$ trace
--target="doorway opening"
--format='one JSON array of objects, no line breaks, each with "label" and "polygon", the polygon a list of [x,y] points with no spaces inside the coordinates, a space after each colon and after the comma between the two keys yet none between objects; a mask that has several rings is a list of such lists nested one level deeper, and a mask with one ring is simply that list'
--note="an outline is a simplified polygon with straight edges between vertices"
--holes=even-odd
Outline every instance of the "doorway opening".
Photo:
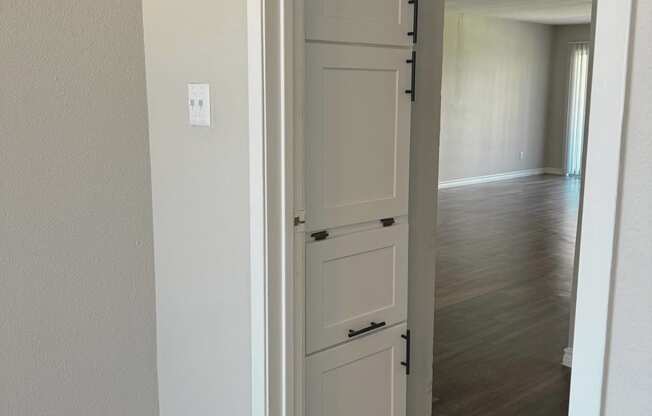
[{"label": "doorway opening", "polygon": [[481,415],[502,416],[517,414],[557,416],[568,415],[570,387],[570,344],[574,298],[575,253],[580,204],[585,122],[588,103],[591,27],[591,5],[588,1],[581,18],[560,4],[543,9],[535,1],[495,9],[464,1],[447,1],[444,30],[439,177],[434,354],[433,416]]},{"label": "doorway opening", "polygon": [[[399,11],[392,7],[373,9],[374,26],[353,24],[370,16],[362,7],[317,7],[337,0],[296,0],[294,10],[280,7],[282,2],[250,0],[250,53],[254,65],[250,72],[251,180],[259,185],[251,215],[256,234],[252,233],[252,244],[259,248],[261,256],[252,256],[252,290],[255,294],[252,304],[252,333],[255,339],[253,403],[267,415],[357,414],[428,415],[432,406],[432,324],[434,301],[430,285],[434,285],[434,206],[436,187],[433,155],[437,154],[438,110],[442,2],[425,2],[416,18],[416,1],[405,2]],[[622,124],[616,115],[623,115],[632,2],[621,3],[603,2],[597,13],[596,52],[590,123],[591,144],[585,164],[579,272],[577,323],[574,345],[582,358],[573,364],[571,415],[600,413],[611,266]],[[326,200],[316,200],[318,208],[351,210],[346,215],[326,212],[316,218],[310,204],[306,173],[316,167],[305,165],[307,126],[328,135],[355,132],[347,137],[356,140],[385,123],[364,123],[356,116],[392,109],[390,101],[403,108],[401,97],[414,98],[411,137],[409,216],[384,217],[361,225],[359,216],[370,210],[353,211],[351,205],[364,203],[351,189],[373,179],[359,158],[352,158],[345,141],[331,143],[316,169],[324,168],[329,181],[313,180],[313,184],[326,185]],[[396,306],[387,319],[370,319],[367,326],[346,328],[343,314],[362,316],[360,306],[379,313],[370,300],[391,304],[393,280],[404,278],[405,244],[398,234],[409,223],[408,329],[405,325],[405,304]],[[312,285],[325,294],[343,296],[345,309],[334,301],[306,304],[310,290],[306,290],[308,261],[335,277],[326,285]],[[383,148],[359,146],[354,149],[360,157],[399,156],[388,139]],[[390,186],[362,188],[366,196],[381,203],[396,183],[389,174],[377,178],[388,179]],[[383,286],[342,278],[345,274],[371,277],[361,269],[381,271]],[[416,21],[431,23],[419,27],[418,59],[408,53],[413,46],[404,43],[406,32],[416,41]],[[307,313],[320,318],[325,325],[309,336],[306,331],[311,320]],[[352,226],[315,227],[308,221],[357,222]],[[305,123],[306,99],[316,99],[312,105],[314,125]],[[377,259],[380,255],[390,260],[392,250],[400,261],[386,261],[395,267],[391,274]],[[308,83],[309,73],[327,72],[320,82]],[[367,247],[383,245],[380,233],[396,242],[370,251]],[[335,344],[326,331],[333,322],[343,327],[334,332]],[[321,123],[322,118],[340,118],[340,123]],[[405,205],[398,204],[387,209],[405,212]],[[342,157],[346,169],[337,169],[336,159]],[[376,97],[371,106],[360,102],[366,97]],[[342,175],[345,170],[358,169],[359,175]],[[372,59],[375,54],[372,50],[386,55],[384,60]],[[356,290],[345,290],[350,283],[361,283]],[[402,169],[394,169],[393,176],[407,172],[402,162]],[[353,94],[361,85],[369,94]],[[322,89],[323,94],[311,95],[309,89]],[[392,21],[395,29],[388,32],[386,22]],[[370,72],[370,78],[360,78],[361,72]],[[354,239],[363,232],[370,238]],[[394,199],[403,199],[402,194],[393,193]],[[564,142],[563,131],[556,139]],[[327,299],[318,293],[313,299]],[[392,82],[392,72],[399,82]]]}]

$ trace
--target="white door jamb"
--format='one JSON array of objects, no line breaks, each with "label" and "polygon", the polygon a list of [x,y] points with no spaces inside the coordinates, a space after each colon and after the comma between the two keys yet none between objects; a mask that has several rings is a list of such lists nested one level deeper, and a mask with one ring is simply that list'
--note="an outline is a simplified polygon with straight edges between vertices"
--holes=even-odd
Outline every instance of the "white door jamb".
[{"label": "white door jamb", "polygon": [[293,270],[293,173],[292,150],[293,131],[292,84],[286,81],[293,79],[292,48],[292,22],[292,0],[247,0],[249,124],[250,221],[251,313],[251,359],[252,393],[251,414],[257,416],[290,416],[292,411],[294,347],[292,326],[293,308],[292,274]]},{"label": "white door jamb", "polygon": [[[252,416],[293,416],[294,360],[292,271],[293,197],[293,89],[293,0],[247,0],[249,77],[251,269]],[[599,7],[594,3],[594,66],[589,119],[583,206],[582,236],[579,248],[579,276],[570,409],[570,416],[597,415],[601,413],[611,286],[613,246],[620,172],[620,157],[629,63],[629,41],[633,0],[599,0]],[[420,54],[438,52],[421,49]]]},{"label": "white door jamb", "polygon": [[632,17],[632,0],[594,0],[593,27],[594,33],[592,49],[593,53],[592,85],[588,124],[588,144],[586,154],[578,261],[578,280],[572,363],[573,367],[571,385],[570,416],[598,416],[602,412],[611,288],[615,229],[619,188],[623,126],[626,102],[629,67],[630,34]]}]

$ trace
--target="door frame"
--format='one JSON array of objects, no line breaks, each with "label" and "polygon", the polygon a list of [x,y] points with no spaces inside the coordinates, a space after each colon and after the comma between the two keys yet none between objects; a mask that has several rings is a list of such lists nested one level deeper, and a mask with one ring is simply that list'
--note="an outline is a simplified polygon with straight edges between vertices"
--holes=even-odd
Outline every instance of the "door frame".
[{"label": "door frame", "polygon": [[292,415],[294,387],[293,290],[292,286],[293,266],[293,161],[291,156],[293,147],[293,91],[292,87],[293,71],[293,48],[291,43],[293,27],[292,8],[293,0],[247,0],[247,23],[249,126],[250,266],[251,411],[251,415],[270,416]]},{"label": "door frame", "polygon": [[612,289],[615,234],[619,194],[622,157],[621,153],[624,130],[624,120],[628,90],[631,45],[630,41],[633,16],[633,0],[593,0],[593,6],[591,56],[590,96],[584,148],[585,149],[576,261],[577,276],[576,299],[572,306],[574,311],[573,353],[569,415],[577,416],[602,414],[605,383]]},{"label": "door frame", "polygon": [[[295,313],[293,224],[294,184],[294,51],[295,0],[247,0],[249,97],[251,293],[251,407],[253,416],[304,416],[294,411],[296,343],[294,328]],[[630,34],[633,11],[632,0],[594,0],[591,88],[585,151],[577,261],[578,277],[573,353],[573,373],[571,383],[570,416],[598,415],[602,412],[611,297],[614,241],[620,183],[621,147],[629,74]],[[417,102],[413,110],[412,128],[414,133],[422,128],[427,113]],[[427,416],[431,411],[418,405],[408,416]],[[417,64],[417,71],[427,73],[428,60],[421,58]],[[411,384],[410,388],[428,392],[432,386]],[[432,8],[443,7],[443,0],[431,0]],[[434,152],[438,152],[439,134],[435,132]],[[430,52],[436,62],[441,51],[436,49]],[[434,310],[434,296],[425,296],[432,299],[430,309]],[[424,245],[428,238],[415,241]],[[437,83],[433,78],[421,81]],[[430,162],[436,166],[437,157]]]}]

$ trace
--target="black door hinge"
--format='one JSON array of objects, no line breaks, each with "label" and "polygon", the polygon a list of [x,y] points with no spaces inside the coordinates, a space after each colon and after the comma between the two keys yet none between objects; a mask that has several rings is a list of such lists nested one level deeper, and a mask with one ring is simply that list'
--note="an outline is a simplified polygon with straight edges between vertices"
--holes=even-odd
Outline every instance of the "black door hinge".
[{"label": "black door hinge", "polygon": [[294,218],[294,225],[295,227],[306,223],[306,221],[301,219],[301,217],[297,216],[295,217]]},{"label": "black door hinge", "polygon": [[324,240],[328,238],[329,234],[327,231],[321,231],[319,232],[318,232],[311,234],[311,237],[314,238],[315,241],[320,241]]}]

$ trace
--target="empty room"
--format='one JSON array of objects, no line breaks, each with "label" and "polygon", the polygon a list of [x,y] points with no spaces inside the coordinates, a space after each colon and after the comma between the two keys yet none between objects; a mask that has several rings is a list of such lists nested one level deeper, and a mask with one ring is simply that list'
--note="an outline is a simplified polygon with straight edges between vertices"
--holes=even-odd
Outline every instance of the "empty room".
[{"label": "empty room", "polygon": [[436,416],[477,415],[567,415],[572,353],[570,335],[574,299],[573,278],[580,194],[589,66],[591,3],[567,5],[563,1],[553,2],[468,1],[454,0],[447,1],[444,28],[438,216],[433,410]]}]

